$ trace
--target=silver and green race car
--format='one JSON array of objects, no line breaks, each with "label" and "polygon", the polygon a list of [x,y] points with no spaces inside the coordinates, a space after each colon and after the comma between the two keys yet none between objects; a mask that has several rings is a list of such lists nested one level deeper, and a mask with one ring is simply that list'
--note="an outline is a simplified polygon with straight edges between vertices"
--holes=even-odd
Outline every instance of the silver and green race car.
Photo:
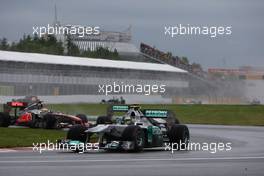
[{"label": "silver and green race car", "polygon": [[[62,145],[83,145],[93,143],[97,143],[98,148],[108,150],[121,150],[138,152],[146,148],[164,147],[165,143],[175,143],[188,145],[189,139],[190,137],[187,125],[179,124],[179,122],[171,111],[160,109],[149,109],[141,110],[140,106],[130,105],[112,105],[108,111],[107,116],[98,117],[96,124],[89,127],[86,127],[79,125],[72,126],[67,133],[67,139],[58,141]],[[124,115],[113,119],[113,112],[124,113]]]}]

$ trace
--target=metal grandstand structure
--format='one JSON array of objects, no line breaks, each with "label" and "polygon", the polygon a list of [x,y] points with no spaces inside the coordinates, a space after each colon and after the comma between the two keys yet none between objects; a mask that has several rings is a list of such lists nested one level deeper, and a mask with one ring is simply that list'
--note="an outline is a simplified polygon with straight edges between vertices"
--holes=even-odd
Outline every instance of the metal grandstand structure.
[{"label": "metal grandstand structure", "polygon": [[[100,33],[95,35],[96,34],[85,35],[81,37],[77,34],[68,35],[66,36],[56,35],[57,39],[61,40],[66,46],[67,38],[70,38],[72,41],[80,50],[85,51],[89,50],[90,51],[94,51],[98,48],[100,47],[107,48],[111,51],[117,50],[117,52],[121,54],[132,53],[138,53],[139,51],[135,45],[131,42],[132,38],[131,31],[131,27],[130,27],[123,32],[109,31],[100,30]],[[80,26],[72,25],[63,25],[63,27],[69,28],[73,27],[77,28]],[[61,24],[59,22],[56,26]]]},{"label": "metal grandstand structure", "polygon": [[74,57],[49,55],[45,54],[25,53],[16,52],[0,51],[0,83],[2,88],[6,87],[7,92],[2,91],[2,94],[11,95],[27,95],[31,94],[38,95],[63,95],[86,94],[98,94],[98,84],[108,84],[114,81],[130,84],[136,84],[140,83],[145,84],[164,84],[173,89],[182,89],[188,87],[189,83],[184,78],[186,75],[186,71],[164,64],[144,63],[125,61],[118,61],[99,59],[94,59]]}]

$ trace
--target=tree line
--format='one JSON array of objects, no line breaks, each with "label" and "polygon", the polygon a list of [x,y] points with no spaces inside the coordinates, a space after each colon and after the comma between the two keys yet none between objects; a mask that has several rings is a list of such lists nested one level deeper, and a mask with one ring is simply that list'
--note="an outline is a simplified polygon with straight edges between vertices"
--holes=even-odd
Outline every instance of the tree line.
[{"label": "tree line", "polygon": [[114,59],[118,59],[119,55],[116,49],[114,51],[110,51],[108,48],[98,47],[93,51],[88,50],[84,51],[80,50],[72,41],[71,37],[67,37],[67,41],[65,45],[53,35],[48,35],[40,37],[36,35],[32,36],[28,35],[24,35],[18,42],[13,42],[10,44],[8,43],[6,38],[0,39],[0,50],[13,51],[23,52],[40,53],[47,54],[60,55],[75,56],[82,57],[97,58]]}]

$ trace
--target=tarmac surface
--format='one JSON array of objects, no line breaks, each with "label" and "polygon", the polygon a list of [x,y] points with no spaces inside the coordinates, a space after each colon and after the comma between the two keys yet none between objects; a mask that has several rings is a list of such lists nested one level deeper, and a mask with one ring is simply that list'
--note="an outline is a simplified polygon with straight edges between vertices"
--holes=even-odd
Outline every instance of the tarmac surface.
[{"label": "tarmac surface", "polygon": [[[188,151],[175,151],[160,149],[149,149],[139,153],[114,152],[96,151],[91,151],[81,154],[63,151],[47,151],[40,153],[29,148],[24,150],[18,149],[0,149],[0,176],[11,176],[15,175],[24,176],[42,176],[47,175],[60,176],[64,175],[81,176],[85,175],[89,176],[96,175],[113,176],[152,175],[156,176],[179,175],[197,175],[201,176],[212,175],[230,175],[235,176],[264,175],[264,127],[250,127],[228,126],[198,125],[189,125],[191,136],[191,142],[204,147],[199,150],[194,148]],[[217,150],[215,150],[215,144],[219,144]],[[210,144],[205,146],[204,142]]]}]

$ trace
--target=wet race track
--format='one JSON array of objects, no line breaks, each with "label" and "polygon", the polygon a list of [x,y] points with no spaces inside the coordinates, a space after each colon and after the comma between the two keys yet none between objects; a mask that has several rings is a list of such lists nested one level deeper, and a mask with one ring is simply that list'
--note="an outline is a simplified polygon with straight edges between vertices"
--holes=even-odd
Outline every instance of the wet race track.
[{"label": "wet race track", "polygon": [[264,127],[248,127],[226,126],[198,125],[189,125],[191,136],[191,142],[198,143],[225,143],[223,144],[231,143],[231,150],[225,151],[216,150],[184,151],[164,151],[164,149],[146,150],[140,153],[136,153],[95,151],[90,151],[83,154],[68,152],[64,152],[52,151],[40,153],[32,150],[22,150],[4,149],[0,150],[0,176],[19,175],[19,176],[52,175],[56,176],[69,175],[79,176],[101,175],[108,176],[153,175],[162,176],[171,175],[199,175],[203,176],[208,175],[240,175],[244,176],[249,175],[263,175],[264,171]]}]

